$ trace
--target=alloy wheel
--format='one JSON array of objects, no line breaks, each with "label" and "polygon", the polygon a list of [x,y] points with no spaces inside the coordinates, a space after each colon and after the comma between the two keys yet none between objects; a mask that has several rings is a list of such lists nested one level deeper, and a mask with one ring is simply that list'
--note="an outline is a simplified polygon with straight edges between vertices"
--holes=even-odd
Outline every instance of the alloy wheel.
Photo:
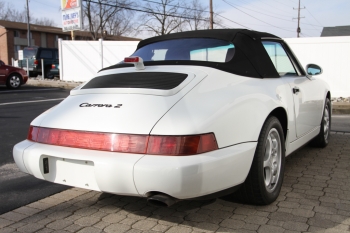
[{"label": "alloy wheel", "polygon": [[19,87],[21,82],[20,77],[19,77],[15,75],[14,75],[12,76],[11,76],[9,81],[10,85],[12,88],[16,88]]},{"label": "alloy wheel", "polygon": [[273,192],[277,186],[281,170],[281,159],[282,153],[281,148],[281,140],[278,131],[274,128],[272,128],[269,132],[266,140],[265,147],[265,152],[263,164],[263,172],[265,185],[268,192]]},{"label": "alloy wheel", "polygon": [[329,110],[328,105],[325,105],[324,113],[323,118],[324,134],[324,138],[326,142],[328,140],[329,130],[329,123],[330,125],[329,116]]}]

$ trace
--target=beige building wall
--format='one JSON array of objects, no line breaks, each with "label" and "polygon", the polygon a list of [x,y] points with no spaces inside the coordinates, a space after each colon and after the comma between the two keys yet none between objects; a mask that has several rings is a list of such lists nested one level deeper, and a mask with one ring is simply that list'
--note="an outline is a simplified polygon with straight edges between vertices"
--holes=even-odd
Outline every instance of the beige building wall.
[{"label": "beige building wall", "polygon": [[6,63],[4,64],[9,64],[8,61],[8,48],[7,35],[8,31],[4,28],[0,28],[0,60],[1,60]]}]

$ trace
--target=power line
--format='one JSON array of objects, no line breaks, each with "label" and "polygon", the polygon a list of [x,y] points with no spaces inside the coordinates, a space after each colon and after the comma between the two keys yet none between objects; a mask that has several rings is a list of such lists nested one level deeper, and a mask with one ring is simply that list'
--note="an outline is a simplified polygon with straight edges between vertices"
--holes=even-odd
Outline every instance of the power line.
[{"label": "power line", "polygon": [[[258,13],[264,15],[274,18],[276,18],[284,21],[291,22],[295,22],[292,20],[285,19],[278,17],[274,16],[264,13],[263,13],[259,11],[253,10],[246,7],[240,6],[237,5],[227,1],[228,0],[223,0],[224,2],[232,6],[233,8],[234,6],[231,5],[232,4],[236,6],[236,7],[234,7],[236,8],[237,7],[242,8]],[[304,23],[304,24],[312,26],[316,26],[321,27],[317,25]]]},{"label": "power line", "polygon": [[286,21],[292,21],[290,20],[289,20],[281,18],[274,16],[264,13],[263,13],[259,11],[253,10],[246,7],[240,6],[238,6],[230,2],[232,4],[238,7],[246,9],[260,14],[275,18],[280,19]]},{"label": "power line", "polygon": [[281,4],[282,4],[289,7],[293,7],[293,6],[283,3],[277,0],[274,1]]},{"label": "power line", "polygon": [[208,21],[208,19],[203,19],[190,17],[177,15],[173,14],[165,14],[163,13],[146,10],[137,9],[130,7],[122,6],[115,4],[114,6],[113,4],[97,2],[92,0],[84,0],[82,1],[94,3],[107,6],[115,7],[119,7],[119,8],[128,10],[140,12],[152,14],[161,15],[167,16],[180,18],[185,19],[197,20],[204,21]]},{"label": "power line", "polygon": [[[186,9],[195,11],[199,11],[203,12],[210,13],[210,11],[202,10],[195,9],[193,8],[183,7],[175,5],[169,4],[165,4],[168,6],[178,7],[178,8],[182,9]],[[148,2],[162,5],[164,4],[160,2],[156,2],[151,0],[143,0],[141,1]]]},{"label": "power line", "polygon": [[305,7],[305,8],[309,14],[313,17],[318,24],[323,27],[319,22],[313,15],[314,14],[310,14],[312,13]]},{"label": "power line", "polygon": [[290,30],[289,30],[276,26],[264,21],[257,18],[245,12],[234,6],[225,0],[223,0],[224,2],[238,10],[247,15],[255,19],[271,26],[276,27],[274,28],[279,28],[279,29],[291,32],[294,32]]},{"label": "power line", "polygon": [[[269,11],[265,9],[262,9],[264,12],[271,13],[271,14],[280,16],[285,17],[287,16],[288,18],[292,17],[292,14],[288,15],[284,14],[277,14],[279,13]],[[250,10],[252,9],[246,7],[241,6],[239,7],[244,8]],[[240,0],[239,0],[239,1],[243,2]],[[243,3],[245,3],[244,1]],[[264,4],[266,4],[265,2]],[[270,6],[269,8],[271,8]]]},{"label": "power line", "polygon": [[261,2],[266,5],[267,5],[271,8],[272,6],[272,9],[278,9],[280,11],[287,12],[289,14],[291,14],[291,12],[288,12],[286,11],[279,8],[275,8],[277,7],[275,5],[271,5],[265,2],[259,1]]},{"label": "power line", "polygon": [[[153,14],[170,16],[171,17],[176,17],[186,19],[197,20],[204,21],[208,22],[210,20],[206,19],[201,19],[190,17],[177,15],[171,14],[166,14],[158,12],[151,11],[147,10],[143,10],[130,7],[122,6],[115,4],[116,5],[105,3],[100,3],[93,0],[82,0],[86,2],[90,2],[94,3],[108,6],[117,7],[128,10],[140,12]],[[239,23],[229,19],[219,14],[216,13],[214,14],[229,21],[248,29],[252,29]],[[142,0],[145,1],[151,2],[151,0]],[[163,3],[155,2],[154,3],[162,4]],[[174,5],[168,5],[171,6],[176,6]],[[217,23],[213,22],[215,23],[213,24],[219,24]],[[182,8],[184,7],[179,7]],[[186,9],[188,9],[187,7]],[[208,12],[207,10],[206,12]]]},{"label": "power line", "polygon": [[38,3],[44,5],[57,9],[60,9],[58,7],[48,4],[35,0],[31,0]]},{"label": "power line", "polygon": [[253,30],[252,29],[241,24],[227,18],[221,15],[217,14],[216,15],[225,19],[229,21],[239,25],[245,28],[249,29]]}]

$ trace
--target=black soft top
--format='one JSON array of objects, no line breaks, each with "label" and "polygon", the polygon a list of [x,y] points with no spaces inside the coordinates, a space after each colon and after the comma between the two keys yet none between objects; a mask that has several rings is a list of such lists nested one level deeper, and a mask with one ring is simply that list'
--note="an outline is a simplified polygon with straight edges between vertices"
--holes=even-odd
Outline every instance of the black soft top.
[{"label": "black soft top", "polygon": [[[146,45],[161,41],[188,38],[208,38],[219,39],[233,43],[235,47],[235,54],[232,60],[225,63],[201,61],[182,60],[176,61],[144,61],[145,66],[156,65],[192,65],[205,66],[214,68],[239,75],[251,77],[264,78],[271,78],[280,77],[261,42],[263,38],[280,39],[279,37],[268,33],[254,31],[243,29],[214,29],[212,30],[205,30],[191,31],[176,33],[160,36],[150,38],[140,41],[136,49],[138,49]],[[120,63],[101,70],[104,70],[132,66],[131,64]]]}]

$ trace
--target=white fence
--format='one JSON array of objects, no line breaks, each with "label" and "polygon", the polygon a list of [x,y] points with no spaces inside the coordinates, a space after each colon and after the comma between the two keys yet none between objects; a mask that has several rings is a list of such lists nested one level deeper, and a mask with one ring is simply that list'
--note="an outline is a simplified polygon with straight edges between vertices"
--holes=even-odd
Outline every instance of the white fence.
[{"label": "white fence", "polygon": [[134,52],[139,41],[105,41],[101,40],[97,41],[69,41],[59,40],[60,75],[60,80],[73,81],[86,81],[94,77],[100,69],[113,65],[123,60]]},{"label": "white fence", "polygon": [[[346,68],[350,67],[350,37],[319,37],[317,38],[291,38],[285,39],[299,59],[304,68],[307,64],[312,63],[320,65],[323,69],[323,74],[317,77],[328,82],[331,88],[333,97],[350,97],[350,71]],[[100,69],[117,63],[134,52],[138,43],[137,41],[67,41],[59,40],[59,46],[61,79],[69,81],[86,81],[93,77]]]},{"label": "white fence", "polygon": [[332,97],[350,97],[350,69],[348,69],[350,66],[350,36],[346,36],[342,37],[325,37],[303,38],[292,38],[284,39],[289,45],[305,69],[306,64],[313,63],[322,67],[323,71],[321,75],[315,77],[325,80],[330,85]]}]

